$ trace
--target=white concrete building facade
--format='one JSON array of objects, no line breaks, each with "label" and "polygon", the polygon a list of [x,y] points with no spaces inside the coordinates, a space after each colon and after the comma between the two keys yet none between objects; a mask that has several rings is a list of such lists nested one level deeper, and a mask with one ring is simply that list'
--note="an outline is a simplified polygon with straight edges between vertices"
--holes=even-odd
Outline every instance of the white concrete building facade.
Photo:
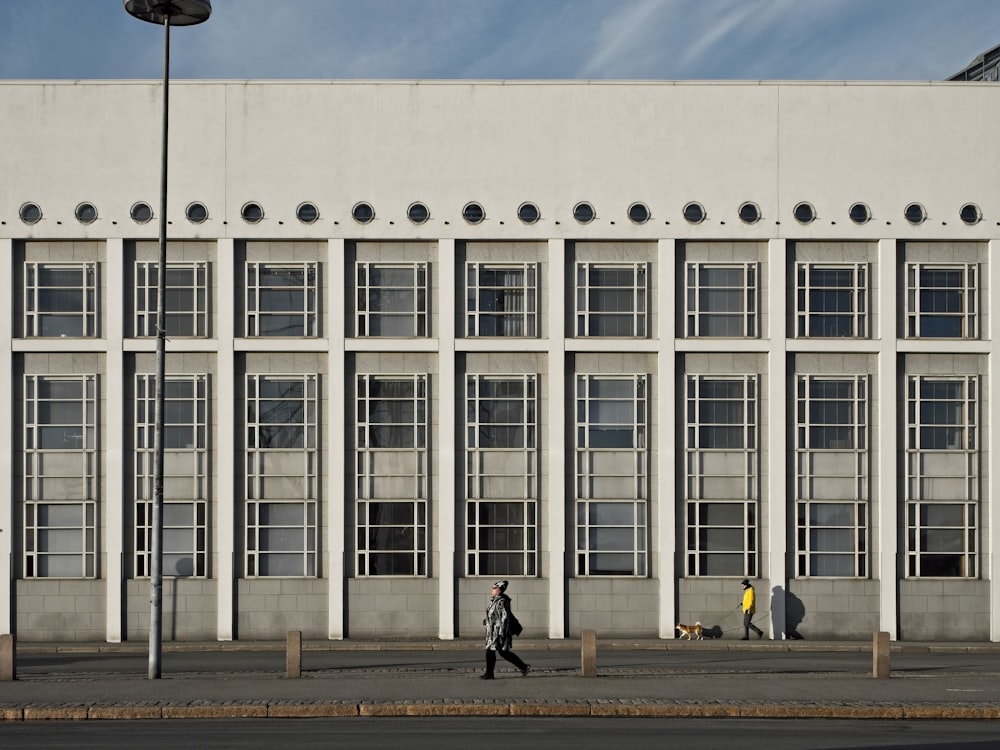
[{"label": "white concrete building facade", "polygon": [[[233,82],[172,83],[170,144],[164,632],[168,639],[267,639],[297,628],[310,638],[479,638],[490,582],[505,577],[527,634],[560,639],[594,628],[603,636],[674,637],[675,623],[699,620],[714,635],[737,637],[742,578],[756,583],[761,623],[773,638],[867,638],[878,629],[904,640],[1000,641],[1000,532],[990,478],[998,475],[995,312],[1000,290],[1000,142],[962,134],[1000,120],[994,86],[974,83],[380,82]],[[1,82],[0,92],[0,295],[8,305],[0,331],[0,629],[24,640],[122,641],[147,637],[160,112],[156,82]]]}]

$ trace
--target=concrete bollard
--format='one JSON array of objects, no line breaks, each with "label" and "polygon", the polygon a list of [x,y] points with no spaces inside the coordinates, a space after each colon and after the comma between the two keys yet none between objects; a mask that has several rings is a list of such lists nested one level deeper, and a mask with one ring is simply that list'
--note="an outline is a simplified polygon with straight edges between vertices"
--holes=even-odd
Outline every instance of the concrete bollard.
[{"label": "concrete bollard", "polygon": [[301,631],[288,631],[286,645],[286,678],[301,678],[302,649],[302,640]]},{"label": "concrete bollard", "polygon": [[15,662],[15,638],[13,634],[4,634],[0,636],[0,681],[12,681],[16,679]]},{"label": "concrete bollard", "polygon": [[884,631],[874,632],[873,641],[873,678],[882,679],[890,677],[890,642],[889,633]]},{"label": "concrete bollard", "polygon": [[597,640],[596,631],[592,630],[584,630],[581,634],[581,665],[583,677],[597,677]]}]

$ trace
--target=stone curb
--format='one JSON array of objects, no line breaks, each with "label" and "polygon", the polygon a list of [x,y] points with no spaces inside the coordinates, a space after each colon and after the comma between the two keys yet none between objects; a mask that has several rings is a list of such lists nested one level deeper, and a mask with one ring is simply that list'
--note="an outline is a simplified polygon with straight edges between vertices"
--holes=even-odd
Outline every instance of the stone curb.
[{"label": "stone curb", "polygon": [[0,722],[27,721],[49,721],[252,718],[405,717],[485,717],[508,716],[532,717],[659,718],[791,718],[981,720],[1000,720],[1000,705],[907,704],[737,703],[576,701],[472,702],[444,701],[341,702],[306,704],[261,701],[246,703],[143,705],[37,705],[0,707]]}]

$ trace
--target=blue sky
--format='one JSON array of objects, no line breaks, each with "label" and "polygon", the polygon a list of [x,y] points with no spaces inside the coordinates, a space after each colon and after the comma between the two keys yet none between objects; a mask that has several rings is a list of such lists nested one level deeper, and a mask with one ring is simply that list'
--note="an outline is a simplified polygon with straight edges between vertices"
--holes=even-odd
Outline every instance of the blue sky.
[{"label": "blue sky", "polygon": [[[171,72],[174,78],[233,79],[729,79],[941,80],[964,67],[976,55],[1000,43],[1000,2],[996,0],[213,0],[213,17],[204,25],[173,30]],[[162,72],[162,31],[129,17],[120,0],[0,0],[0,79],[75,79],[158,78]]]}]

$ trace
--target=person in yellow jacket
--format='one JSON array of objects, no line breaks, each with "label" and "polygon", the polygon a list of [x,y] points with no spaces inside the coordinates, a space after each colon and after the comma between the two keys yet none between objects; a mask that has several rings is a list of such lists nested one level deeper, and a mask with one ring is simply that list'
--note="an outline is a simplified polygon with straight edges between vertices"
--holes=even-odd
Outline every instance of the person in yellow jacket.
[{"label": "person in yellow jacket", "polygon": [[749,580],[745,579],[741,582],[744,592],[741,605],[744,616],[743,625],[745,633],[741,640],[749,640],[749,633],[752,629],[757,635],[758,640],[763,637],[763,631],[756,627],[752,622],[752,618],[755,612],[755,591]]}]

